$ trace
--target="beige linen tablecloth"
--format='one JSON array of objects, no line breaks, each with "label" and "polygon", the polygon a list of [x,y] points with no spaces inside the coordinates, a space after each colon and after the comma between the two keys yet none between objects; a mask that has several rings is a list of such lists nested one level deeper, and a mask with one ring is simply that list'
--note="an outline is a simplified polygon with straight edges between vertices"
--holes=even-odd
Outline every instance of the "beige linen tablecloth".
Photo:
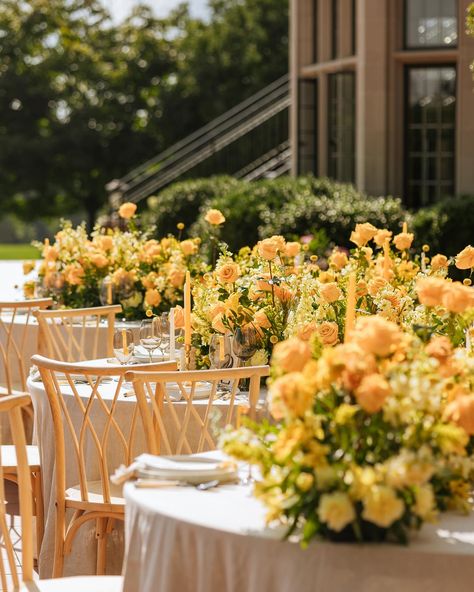
[{"label": "beige linen tablecloth", "polygon": [[136,488],[129,482],[124,489],[126,501],[126,556],[124,564],[124,592],[382,592],[472,592],[474,588],[474,517],[445,515],[437,525],[428,525],[415,535],[410,546],[406,547],[385,544],[379,546],[315,543],[304,551],[295,543],[280,540],[283,530],[265,528],[265,511],[262,505],[252,497],[248,486],[230,485],[202,492],[190,487],[181,487],[149,490]]},{"label": "beige linen tablecloth", "polygon": [[[34,405],[34,436],[39,447],[43,478],[43,487],[45,510],[45,534],[39,558],[39,570],[42,578],[50,577],[54,558],[55,496],[54,484],[55,474],[54,442],[53,425],[46,393],[42,382],[35,382],[30,378],[27,385]],[[94,533],[94,523],[92,521],[82,527],[74,543],[72,552],[65,560],[64,575],[80,575],[94,573],[96,561],[96,543]],[[123,525],[116,522],[116,527],[109,540],[109,549],[107,563],[108,573],[117,574],[121,572],[123,553]],[[135,401],[134,397],[123,397],[118,400],[115,418],[121,428],[128,426]],[[82,416],[76,405],[70,388],[64,385],[63,389],[68,408],[76,425],[80,425]],[[70,460],[66,464],[66,486],[69,487],[79,482],[71,447],[66,453]],[[108,465],[112,472],[121,462],[121,445],[108,447]],[[175,426],[165,403],[163,419],[173,447],[180,434],[171,428]],[[91,411],[91,418],[100,435],[106,417],[96,405]],[[100,477],[95,454],[87,458],[88,479],[92,480]],[[191,422],[186,435],[191,446],[197,446],[199,435],[198,424]],[[102,385],[100,391],[105,400],[112,399],[117,384]],[[203,418],[208,404],[208,399],[194,401],[193,406]],[[135,451],[137,455],[145,451],[145,441],[142,433],[138,430]],[[179,401],[172,404],[176,412],[182,419],[186,409],[186,403]],[[215,403],[218,408],[222,407],[222,418],[224,418],[229,405],[228,401],[219,400]],[[89,392],[88,386],[77,384],[76,388],[80,394]],[[242,396],[235,404],[246,402],[246,397]],[[131,388],[129,384],[124,393],[129,392]]]}]

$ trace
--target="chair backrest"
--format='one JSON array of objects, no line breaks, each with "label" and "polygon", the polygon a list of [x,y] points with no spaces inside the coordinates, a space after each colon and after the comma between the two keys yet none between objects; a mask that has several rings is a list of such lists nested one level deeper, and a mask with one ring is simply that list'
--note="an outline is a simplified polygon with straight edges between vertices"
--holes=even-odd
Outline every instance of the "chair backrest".
[{"label": "chair backrest", "polygon": [[[100,491],[93,491],[103,495],[104,504],[111,500],[110,476],[120,464],[129,465],[137,454],[152,451],[146,436],[150,430],[143,427],[131,384],[124,390],[124,375],[131,366],[93,366],[85,364],[72,364],[48,359],[41,356],[34,356],[32,360],[38,367],[47,395],[53,421],[56,475],[56,501],[63,503],[66,486],[66,461],[69,475],[74,474],[74,484],[80,484],[81,501],[90,502],[89,481],[100,481]],[[176,362],[162,362],[154,364],[134,366],[143,370],[149,367],[159,374],[160,370],[168,371],[176,369]],[[131,395],[126,400],[124,395]]]},{"label": "chair backrest", "polygon": [[[22,408],[30,404],[30,398],[26,395],[11,395],[0,398],[0,416],[8,414],[16,451],[18,488],[19,495],[21,522],[21,554],[22,576],[16,562],[14,544],[11,537],[11,531],[8,525],[7,514],[8,507],[5,492],[5,482],[3,472],[3,465],[0,458],[0,536],[3,548],[0,552],[0,588],[3,592],[18,590],[21,580],[28,582],[33,580],[33,540],[32,517],[32,487],[26,449],[26,441],[22,417]],[[0,444],[2,443],[0,433]]]},{"label": "chair backrest", "polygon": [[29,368],[29,358],[25,357],[25,352],[31,341],[33,316],[35,312],[46,308],[54,304],[51,298],[36,299],[14,302],[0,302],[0,385],[4,387],[9,395],[14,389],[25,391]]},{"label": "chair backrest", "polygon": [[[38,311],[34,314],[38,320],[40,330],[39,337],[39,352],[49,358],[69,362],[83,361],[113,355],[113,339],[116,314],[122,313],[122,305],[112,305],[89,308]],[[105,341],[106,347],[105,353],[99,349]]]},{"label": "chair backrest", "polygon": [[[153,422],[143,421],[146,430],[152,425],[153,433],[147,435],[147,439],[154,441],[154,454],[192,454],[216,448],[215,429],[215,419],[219,421],[219,426],[234,425],[238,422],[239,413],[243,408],[254,420],[256,413],[260,390],[261,379],[269,375],[269,366],[254,366],[241,368],[176,372],[143,372],[135,368],[126,374],[126,379],[132,381],[141,413],[151,415]],[[249,391],[245,394],[239,392],[239,382],[244,379],[250,379]],[[223,383],[226,388],[225,394],[219,390]],[[205,399],[200,399],[204,393]]]}]

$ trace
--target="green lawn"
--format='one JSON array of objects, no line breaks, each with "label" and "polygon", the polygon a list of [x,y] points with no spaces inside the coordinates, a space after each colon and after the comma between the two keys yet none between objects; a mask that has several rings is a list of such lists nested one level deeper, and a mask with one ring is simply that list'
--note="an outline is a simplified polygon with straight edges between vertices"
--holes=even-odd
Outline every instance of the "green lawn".
[{"label": "green lawn", "polygon": [[38,250],[34,247],[28,244],[0,244],[0,260],[20,260],[37,259],[39,258],[39,254]]}]

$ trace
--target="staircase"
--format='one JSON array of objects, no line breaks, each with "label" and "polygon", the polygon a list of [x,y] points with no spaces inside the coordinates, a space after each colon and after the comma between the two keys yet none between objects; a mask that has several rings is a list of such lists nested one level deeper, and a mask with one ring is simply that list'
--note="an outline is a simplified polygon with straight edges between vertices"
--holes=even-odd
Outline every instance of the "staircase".
[{"label": "staircase", "polygon": [[288,75],[285,75],[158,155],[136,168],[120,179],[111,181],[106,187],[109,192],[111,205],[115,207],[123,201],[138,202],[154,194],[175,181],[193,177],[203,177],[219,174],[229,174],[242,179],[251,180],[276,177],[288,172],[290,167],[290,151],[288,125],[288,109],[290,104],[289,83]]}]

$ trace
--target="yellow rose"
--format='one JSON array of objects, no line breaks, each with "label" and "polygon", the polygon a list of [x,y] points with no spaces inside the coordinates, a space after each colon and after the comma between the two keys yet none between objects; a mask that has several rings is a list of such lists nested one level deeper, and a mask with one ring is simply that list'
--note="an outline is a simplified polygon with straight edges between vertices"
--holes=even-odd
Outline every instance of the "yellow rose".
[{"label": "yellow rose", "polygon": [[128,201],[120,206],[118,213],[121,218],[125,219],[129,219],[133,217],[134,216],[137,209],[137,205]]},{"label": "yellow rose", "polygon": [[356,295],[357,299],[361,298],[367,295],[368,293],[368,286],[365,280],[360,280],[357,282],[356,289]]},{"label": "yellow rose", "polygon": [[390,487],[382,485],[373,485],[370,489],[367,495],[363,500],[364,509],[361,516],[366,520],[384,528],[391,526],[394,522],[401,518],[404,512],[404,505],[401,499],[397,497],[395,491]]},{"label": "yellow rose", "polygon": [[336,301],[340,299],[342,295],[342,292],[338,286],[335,282],[323,284],[320,288],[320,294],[328,304]]},{"label": "yellow rose", "polygon": [[147,289],[151,289],[154,288],[156,283],[157,277],[156,273],[152,272],[150,272],[143,278],[142,279],[142,283],[143,287]]},{"label": "yellow rose", "polygon": [[233,262],[228,262],[220,266],[217,271],[217,276],[218,280],[222,283],[234,283],[240,277],[241,273],[240,268],[238,264]]},{"label": "yellow rose", "polygon": [[409,249],[413,241],[414,237],[413,233],[402,232],[394,237],[393,241],[395,245],[398,250],[404,250]]},{"label": "yellow rose", "polygon": [[274,364],[284,372],[296,372],[302,370],[307,362],[311,359],[311,351],[308,343],[295,337],[279,343],[274,348],[272,357]]},{"label": "yellow rose", "polygon": [[102,268],[108,265],[108,259],[103,254],[99,253],[92,253],[89,258],[91,263],[97,267]]},{"label": "yellow rose", "polygon": [[442,305],[451,312],[458,313],[463,313],[467,310],[474,307],[474,288],[466,286],[459,282],[454,282],[450,283],[448,281],[442,295]]},{"label": "yellow rose", "polygon": [[78,286],[82,284],[84,275],[84,270],[80,264],[72,264],[67,266],[64,270],[64,276],[67,283]]},{"label": "yellow rose", "polygon": [[444,291],[447,284],[445,280],[438,278],[420,278],[417,282],[415,287],[420,303],[426,306],[432,307],[441,305]]},{"label": "yellow rose", "polygon": [[448,266],[448,259],[445,255],[440,254],[434,255],[431,260],[431,268],[433,271],[437,271],[441,269],[446,269]]},{"label": "yellow rose", "polygon": [[431,339],[425,350],[428,355],[437,359],[441,362],[443,362],[450,358],[453,353],[453,347],[451,342],[447,336],[435,336],[431,338]]},{"label": "yellow rose", "polygon": [[394,323],[379,316],[367,316],[359,319],[352,335],[352,341],[367,353],[371,353],[378,356],[385,357],[392,353],[402,344],[403,338],[403,333],[399,327]]},{"label": "yellow rose", "polygon": [[382,230],[378,230],[374,237],[374,241],[379,247],[383,247],[384,243],[388,238],[389,242],[392,236],[392,232],[386,229],[380,229]]},{"label": "yellow rose", "polygon": [[23,274],[26,275],[27,275],[35,269],[35,262],[33,261],[26,261],[22,263]]},{"label": "yellow rose", "polygon": [[174,314],[175,328],[178,329],[184,328],[184,309],[180,306],[176,306],[174,310]]},{"label": "yellow rose", "polygon": [[434,519],[436,515],[436,503],[432,487],[429,485],[423,485],[415,489],[415,503],[413,507],[414,513],[418,515],[421,519],[430,521]]},{"label": "yellow rose", "polygon": [[456,454],[462,456],[466,454],[465,448],[469,441],[469,437],[465,430],[462,428],[452,424],[438,424],[433,427],[433,432],[437,439],[437,442],[444,454]]},{"label": "yellow rose", "polygon": [[258,246],[258,252],[259,256],[266,260],[270,261],[276,258],[277,254],[277,246],[271,238],[263,239],[263,240],[259,241]]},{"label": "yellow rose", "polygon": [[321,496],[317,513],[320,521],[326,524],[332,531],[339,532],[349,524],[354,521],[356,517],[356,513],[352,502],[347,494],[342,492],[326,493]]},{"label": "yellow rose", "polygon": [[208,319],[212,324],[212,321],[217,315],[221,313],[225,313],[226,309],[225,305],[221,302],[218,303],[211,308],[207,314]]},{"label": "yellow rose", "polygon": [[181,242],[180,245],[182,251],[185,256],[195,255],[198,251],[198,247],[196,243],[192,240],[188,239]]},{"label": "yellow rose", "polygon": [[354,243],[359,247],[362,247],[366,245],[368,241],[374,237],[378,231],[376,227],[369,223],[362,224],[356,224],[355,230],[351,232],[350,241]]},{"label": "yellow rose", "polygon": [[314,394],[311,386],[303,375],[299,372],[291,372],[273,381],[269,389],[270,409],[273,416],[277,419],[284,409],[291,417],[301,417],[311,406],[313,402]]},{"label": "yellow rose", "polygon": [[334,249],[329,259],[330,266],[333,266],[336,270],[340,270],[346,266],[348,262],[348,258],[345,252],[338,249]]},{"label": "yellow rose", "polygon": [[382,277],[377,277],[373,279],[368,283],[368,293],[373,297],[374,297],[389,283]]},{"label": "yellow rose", "polygon": [[329,346],[334,346],[339,341],[338,332],[338,327],[337,323],[329,321],[325,321],[317,327],[318,336],[322,344]]},{"label": "yellow rose", "polygon": [[366,412],[371,414],[380,411],[391,391],[390,387],[387,381],[379,374],[374,373],[363,377],[362,380],[354,393],[357,402]]},{"label": "yellow rose", "polygon": [[266,313],[262,310],[260,310],[255,313],[254,318],[254,324],[261,328],[266,329],[271,327],[271,324],[268,318]]},{"label": "yellow rose", "polygon": [[169,275],[169,280],[171,285],[175,288],[179,288],[183,286],[185,278],[185,271],[182,269],[176,268],[174,267],[170,270]]},{"label": "yellow rose", "polygon": [[205,221],[212,225],[218,226],[224,223],[226,219],[223,214],[219,210],[215,209],[210,209],[206,214],[204,220],[205,218]]},{"label": "yellow rose", "polygon": [[155,307],[160,305],[162,299],[160,293],[155,289],[148,289],[145,294],[145,302],[146,306]]},{"label": "yellow rose", "polygon": [[283,286],[275,286],[274,289],[275,296],[282,302],[289,302],[294,298],[294,294],[291,290],[286,287],[282,285]]},{"label": "yellow rose", "polygon": [[298,334],[298,338],[304,341],[308,341],[317,330],[317,325],[316,321],[311,321],[299,329]]},{"label": "yellow rose", "polygon": [[295,257],[300,253],[301,249],[301,244],[298,242],[287,242],[285,246],[285,255],[290,258],[294,258]]},{"label": "yellow rose", "polygon": [[462,270],[474,268],[474,247],[470,245],[464,248],[461,252],[456,255],[455,261],[455,265],[457,268]]},{"label": "yellow rose", "polygon": [[385,465],[388,484],[393,487],[398,488],[402,488],[408,486],[422,486],[430,480],[434,472],[434,466],[432,460],[424,460],[418,459],[414,453],[406,451],[395,457],[390,458]]},{"label": "yellow rose", "polygon": [[295,481],[296,485],[301,491],[306,492],[310,490],[313,485],[314,481],[314,476],[310,473],[305,472],[301,472],[297,477]]},{"label": "yellow rose", "polygon": [[464,395],[458,397],[447,405],[445,412],[445,417],[459,426],[464,429],[466,433],[470,436],[474,435],[474,395]]},{"label": "yellow rose", "polygon": [[113,245],[113,240],[111,236],[102,235],[95,237],[94,241],[102,251],[108,251],[112,249]]}]

